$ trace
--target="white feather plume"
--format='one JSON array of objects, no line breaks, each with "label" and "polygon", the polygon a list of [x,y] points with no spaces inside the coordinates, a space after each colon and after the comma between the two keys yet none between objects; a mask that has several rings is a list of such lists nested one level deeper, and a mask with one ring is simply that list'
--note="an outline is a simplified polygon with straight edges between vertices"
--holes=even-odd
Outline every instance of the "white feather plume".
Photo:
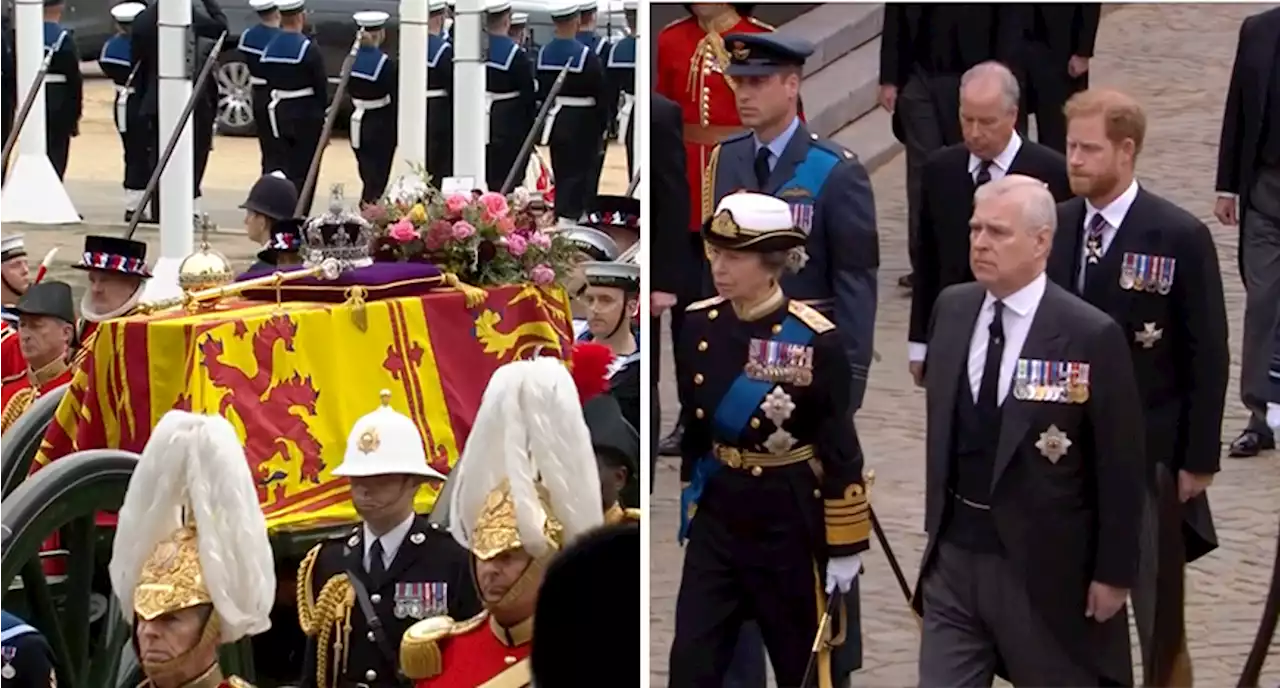
[{"label": "white feather plume", "polygon": [[221,622],[222,643],[231,643],[244,636],[260,633],[270,628],[269,616],[276,590],[274,559],[256,490],[241,443],[231,423],[218,416],[204,416],[176,410],[166,413],[154,430],[131,479],[119,517],[109,574],[125,618],[133,620],[134,594],[144,564],[156,546],[182,526],[183,506],[191,506],[197,531],[203,577]]},{"label": "white feather plume", "polygon": [[543,556],[551,545],[542,530],[546,516],[536,488],[539,483],[546,489],[554,518],[563,525],[565,543],[603,524],[597,463],[575,383],[562,362],[546,356],[527,361],[515,361],[497,369],[487,386],[468,441],[450,480],[455,482],[450,505],[450,532],[461,545],[470,549],[471,537],[488,494],[506,479],[510,484],[521,541],[533,556]]}]

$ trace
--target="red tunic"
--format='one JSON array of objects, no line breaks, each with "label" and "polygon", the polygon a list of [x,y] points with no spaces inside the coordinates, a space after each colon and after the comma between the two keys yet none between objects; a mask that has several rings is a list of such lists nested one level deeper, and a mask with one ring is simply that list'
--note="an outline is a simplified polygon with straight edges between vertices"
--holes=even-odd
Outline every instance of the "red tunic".
[{"label": "red tunic", "polygon": [[775,28],[758,20],[729,12],[706,29],[691,15],[665,26],[658,35],[656,91],[680,105],[683,113],[687,174],[691,197],[690,231],[699,231],[704,218],[714,213],[713,189],[704,186],[704,176],[715,143],[744,129],[736,108],[734,81],[722,74],[730,60],[722,37],[727,34],[772,32]]},{"label": "red tunic", "polygon": [[[0,390],[0,414],[3,426],[2,430],[6,430],[39,396],[59,386],[71,382],[74,370],[64,362],[59,360],[39,371],[30,371],[12,381],[3,384]],[[34,394],[30,391],[33,387],[36,390]]]},{"label": "red tunic", "polygon": [[511,629],[504,629],[486,612],[474,618],[459,624],[453,634],[439,641],[442,674],[433,678],[417,680],[414,688],[475,688],[508,671],[524,677],[523,682],[519,681],[509,684],[513,686],[529,685],[530,669],[527,661],[532,645],[532,618]]},{"label": "red tunic", "polygon": [[5,321],[0,324],[0,383],[7,383],[25,376],[27,365],[20,348],[18,332],[16,327]]}]

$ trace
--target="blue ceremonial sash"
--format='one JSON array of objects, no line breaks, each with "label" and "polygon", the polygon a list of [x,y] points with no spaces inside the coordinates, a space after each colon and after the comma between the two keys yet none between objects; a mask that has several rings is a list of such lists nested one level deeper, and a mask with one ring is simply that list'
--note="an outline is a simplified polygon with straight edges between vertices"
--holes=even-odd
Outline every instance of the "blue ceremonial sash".
[{"label": "blue ceremonial sash", "polygon": [[[718,405],[713,420],[714,436],[738,440],[765,398],[778,383],[750,378],[744,370],[733,383]],[[709,454],[697,460],[690,485],[682,490],[678,541],[681,545],[686,538],[693,511],[708,481],[724,465],[715,457]],[[793,315],[788,315],[782,322],[780,331],[769,340],[798,345],[808,345],[814,335],[814,331]]]}]

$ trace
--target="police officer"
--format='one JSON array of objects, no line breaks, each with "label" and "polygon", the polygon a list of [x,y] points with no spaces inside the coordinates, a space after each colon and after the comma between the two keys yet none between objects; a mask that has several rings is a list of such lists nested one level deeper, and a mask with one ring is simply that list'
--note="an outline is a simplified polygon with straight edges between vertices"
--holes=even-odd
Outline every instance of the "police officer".
[{"label": "police officer", "polygon": [[489,134],[486,152],[486,181],[488,189],[498,192],[506,177],[515,166],[522,145],[537,116],[536,90],[533,67],[528,55],[509,35],[512,3],[508,0],[489,0],[486,4],[487,51],[486,56],[486,105],[489,109]]},{"label": "police officer", "polygon": [[276,266],[300,263],[301,228],[302,220],[293,217],[298,195],[297,190],[281,171],[273,171],[257,180],[240,208],[245,210],[245,229],[250,239],[263,247],[257,254],[258,262],[254,263],[246,274],[264,271]]},{"label": "police officer", "polygon": [[245,29],[239,37],[238,48],[250,73],[249,79],[252,90],[252,109],[261,156],[262,173],[266,174],[270,170],[265,166],[272,157],[268,150],[273,141],[267,122],[266,107],[270,96],[266,80],[262,72],[260,61],[266,47],[279,31],[280,17],[276,0],[250,0],[250,7],[257,13],[258,23]]},{"label": "police officer", "polygon": [[47,110],[46,118],[47,124],[46,136],[48,157],[60,179],[64,177],[68,162],[70,139],[79,133],[78,125],[82,113],[83,97],[83,82],[80,71],[80,60],[72,34],[60,25],[64,4],[64,0],[44,0],[44,15],[43,36],[45,51],[52,50],[62,37],[61,44],[51,59],[49,69],[45,77]]},{"label": "police officer", "polygon": [[349,141],[354,151],[362,184],[361,205],[376,203],[381,197],[388,183],[397,144],[397,108],[394,99],[398,89],[396,63],[380,47],[385,38],[384,26],[389,17],[389,13],[378,11],[355,12],[354,21],[364,30],[352,69],[349,87],[353,110],[350,118]]},{"label": "police officer", "polygon": [[[391,393],[383,390],[381,407],[357,420],[349,434],[344,460],[332,474],[350,479],[353,504],[363,522],[347,534],[316,546],[308,553],[298,571],[299,621],[309,638],[303,677],[304,688],[338,685],[363,685],[375,688],[403,686],[398,673],[398,649],[404,632],[419,619],[445,615],[457,619],[470,619],[482,609],[475,589],[469,555],[451,536],[414,511],[415,496],[424,481],[446,478],[428,464],[421,435],[414,421],[390,408]],[[322,593],[339,574],[345,576],[356,598],[348,607],[339,596],[334,604]],[[324,636],[334,647],[318,648],[317,634],[336,624],[350,629]],[[369,619],[364,609],[371,609],[377,618]],[[317,663],[321,655],[326,655],[324,664]]]},{"label": "police officer", "polygon": [[319,46],[303,33],[306,20],[305,0],[277,0],[277,7],[281,15],[280,31],[268,44],[261,58],[261,69],[268,83],[267,121],[273,140],[271,148],[274,158],[266,163],[266,169],[281,169],[301,192],[323,129],[327,100],[327,73]]},{"label": "police officer", "polygon": [[[876,272],[879,260],[874,201],[867,172],[854,155],[837,144],[810,134],[798,115],[798,84],[806,58],[814,51],[811,43],[774,33],[725,35],[731,62],[726,74],[738,81],[737,96],[743,123],[750,130],[723,141],[712,153],[711,174],[716,202],[738,189],[755,190],[785,199],[790,205],[796,226],[807,235],[805,264],[798,273],[784,278],[784,288],[790,297],[813,306],[836,323],[851,369],[851,397],[854,410],[861,406],[871,361],[877,298]],[[796,95],[784,97],[790,84]]]},{"label": "police officer", "polygon": [[134,97],[135,89],[132,82],[135,74],[132,62],[132,51],[129,30],[134,18],[147,7],[144,3],[126,2],[110,8],[118,32],[104,44],[98,60],[99,65],[105,75],[113,81],[116,92],[113,111],[114,122],[122,143],[124,158],[125,221],[129,222],[141,199],[149,177],[148,163],[149,153],[147,132],[139,113],[140,100]]},{"label": "police officer", "polygon": [[0,673],[4,680],[4,685],[14,688],[57,688],[57,678],[54,656],[48,643],[40,632],[16,616],[6,611],[0,611],[0,648],[3,654],[3,664]]},{"label": "police officer", "polygon": [[612,45],[605,59],[608,77],[612,93],[610,100],[618,105],[615,119],[618,135],[624,138],[627,156],[628,178],[634,173],[636,163],[634,152],[633,119],[635,100],[635,69],[637,53],[636,42],[639,28],[637,20],[638,0],[624,0],[623,7],[630,33]]},{"label": "police officer", "polygon": [[552,167],[556,177],[555,213],[562,224],[576,223],[590,206],[596,190],[593,185],[609,117],[606,82],[599,56],[576,38],[580,20],[580,3],[561,3],[552,6],[549,13],[555,24],[555,38],[540,49],[537,62],[539,101],[545,102],[559,73],[568,65],[566,80],[549,110],[542,134],[541,145],[550,145]]},{"label": "police officer", "polygon": [[780,686],[801,686],[826,594],[850,592],[861,567],[859,553],[867,549],[871,526],[862,475],[863,458],[853,424],[849,385],[850,369],[835,323],[789,295],[780,284],[783,271],[798,269],[807,235],[795,226],[792,212],[785,201],[758,193],[728,195],[702,230],[718,296],[691,305],[676,355],[690,363],[678,384],[685,388],[685,430],[681,447],[682,513],[681,539],[687,539],[670,666],[670,685],[679,687],[720,685],[729,669],[737,636],[745,621],[757,621]]},{"label": "police officer", "polygon": [[453,164],[453,90],[454,84],[453,47],[444,34],[444,24],[447,12],[445,0],[429,0],[427,63],[428,69],[427,96],[426,169],[437,187],[443,179],[452,176]]}]

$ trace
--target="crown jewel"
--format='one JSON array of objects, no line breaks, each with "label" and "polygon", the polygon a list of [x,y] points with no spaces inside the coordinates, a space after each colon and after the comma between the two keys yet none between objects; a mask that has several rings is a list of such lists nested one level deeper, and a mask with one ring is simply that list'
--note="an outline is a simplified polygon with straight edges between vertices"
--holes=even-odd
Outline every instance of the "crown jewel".
[{"label": "crown jewel", "polygon": [[370,255],[370,248],[374,239],[374,228],[367,220],[347,208],[344,200],[342,184],[332,186],[328,213],[309,219],[303,232],[301,252],[305,263],[308,267],[318,265],[329,257],[339,261],[344,268],[356,268],[370,266],[373,261]]}]

